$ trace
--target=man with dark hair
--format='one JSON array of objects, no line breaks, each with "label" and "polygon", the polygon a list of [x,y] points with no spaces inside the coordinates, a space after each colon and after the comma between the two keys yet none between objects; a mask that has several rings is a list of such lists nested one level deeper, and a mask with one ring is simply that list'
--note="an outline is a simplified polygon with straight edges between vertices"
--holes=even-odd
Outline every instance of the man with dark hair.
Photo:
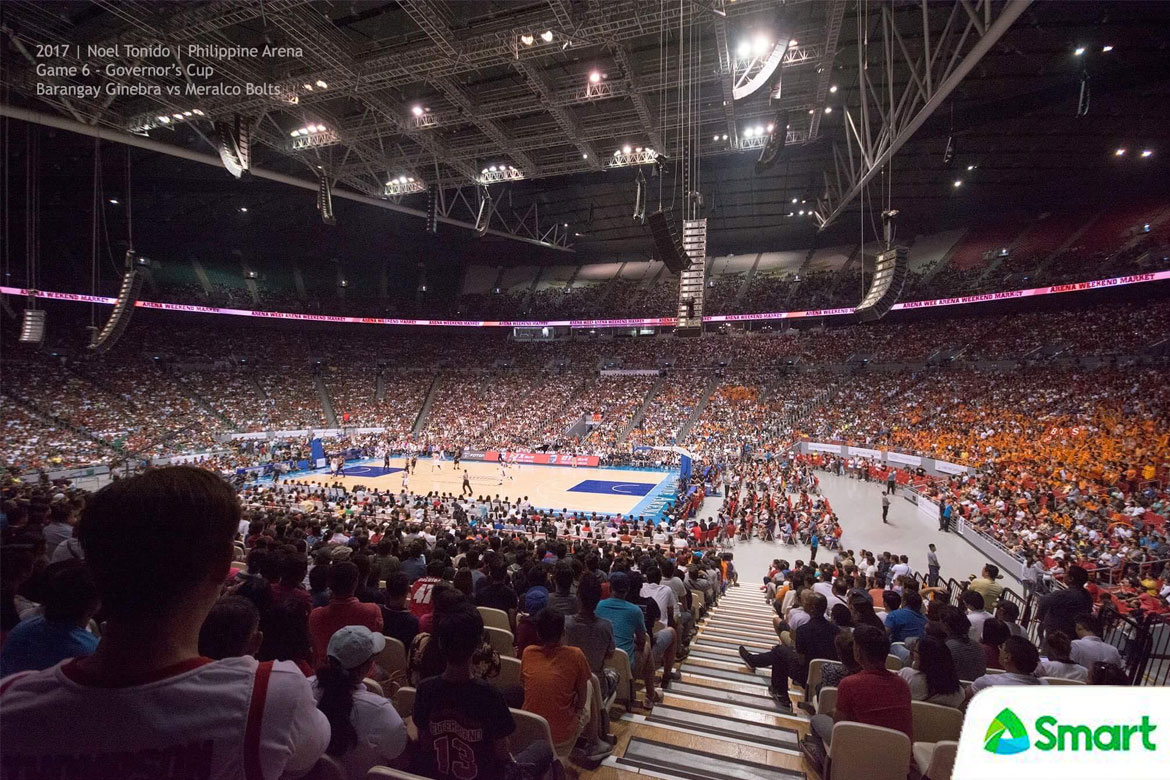
[{"label": "man with dark hair", "polygon": [[507,737],[516,730],[515,721],[501,693],[487,683],[472,676],[472,656],[480,645],[484,628],[482,619],[477,610],[468,604],[438,617],[434,630],[434,638],[446,659],[446,666],[442,674],[422,680],[418,686],[412,715],[419,739],[413,771],[437,780],[502,780],[513,763],[520,764],[524,776],[539,777],[552,765],[555,756],[546,742],[535,741],[513,759],[507,745]]},{"label": "man with dark hair", "polygon": [[1084,613],[1076,617],[1075,621],[1077,638],[1071,642],[1070,657],[1072,661],[1088,669],[1096,662],[1104,662],[1120,667],[1124,666],[1119,652],[1117,648],[1103,641],[1100,636],[1102,631],[1100,619],[1089,613]]},{"label": "man with dark hair", "polygon": [[1076,616],[1086,613],[1092,613],[1093,599],[1085,587],[1088,580],[1088,572],[1082,567],[1076,564],[1069,566],[1066,576],[1067,588],[1057,590],[1041,598],[1039,602],[1036,617],[1040,621],[1042,635],[1052,631],[1061,631],[1071,637],[1076,635]]},{"label": "man with dark hair", "polygon": [[855,722],[892,729],[905,733],[909,739],[913,739],[911,696],[909,685],[900,676],[889,671],[885,666],[891,643],[884,632],[871,626],[863,625],[856,628],[853,635],[854,654],[861,671],[846,677],[839,682],[836,708],[832,717],[823,713],[813,716],[810,723],[811,731],[828,747],[831,743],[833,725],[838,722]]},{"label": "man with dark hair", "polygon": [[549,607],[566,616],[576,613],[579,603],[576,596],[572,594],[572,587],[574,583],[573,568],[567,560],[562,559],[557,562],[554,567],[553,577],[555,585],[555,591],[549,596]]},{"label": "man with dark hair", "polygon": [[[631,586],[629,575],[623,571],[612,571],[609,578],[611,597],[600,602],[595,611],[596,617],[610,621],[612,625],[616,646],[626,652],[634,675],[642,674],[647,685],[646,692],[647,701],[653,704],[658,698],[655,688],[653,671],[646,675],[645,664],[642,669],[637,666],[638,653],[646,644],[647,634],[644,616],[642,610],[628,600]],[[649,662],[649,657],[643,657],[644,662]]]},{"label": "man with dark hair", "polygon": [[227,596],[217,601],[201,627],[199,638],[199,650],[202,655],[214,659],[253,655],[258,651],[263,640],[263,632],[259,630],[260,612],[250,599],[240,596]]},{"label": "man with dark hair", "polygon": [[1018,686],[1048,684],[1034,674],[1040,663],[1040,656],[1036,647],[1024,637],[1009,637],[1003,644],[999,652],[999,662],[1005,671],[1001,674],[986,674],[975,679],[971,686],[972,695],[988,687],[1007,685]]},{"label": "man with dark hair", "polygon": [[995,616],[1006,624],[1012,636],[1027,636],[1027,631],[1018,621],[1020,614],[1020,608],[1013,602],[1001,599],[997,604],[995,612]]},{"label": "man with dark hair", "polygon": [[795,630],[795,649],[784,644],[777,644],[768,652],[752,654],[742,645],[737,649],[746,666],[752,669],[771,667],[771,679],[770,694],[780,707],[791,710],[792,706],[788,691],[789,677],[801,685],[807,684],[809,665],[814,658],[838,660],[834,639],[840,629],[825,618],[827,602],[824,596],[811,591],[804,591],[802,599],[803,607],[810,618]]},{"label": "man with dark hair", "polygon": [[904,600],[901,606],[888,612],[884,621],[885,627],[890,633],[890,642],[904,642],[908,639],[920,637],[923,633],[927,622],[926,616],[921,613],[922,597],[917,591],[908,590],[904,592]]},{"label": "man with dark hair", "polygon": [[982,631],[984,623],[993,617],[984,607],[984,599],[981,594],[968,588],[962,595],[962,600],[966,610],[966,615],[970,624],[969,635],[972,641],[979,642],[982,638]]},{"label": "man with dark hair", "polygon": [[49,566],[42,575],[41,595],[44,610],[43,615],[34,616],[20,622],[8,634],[0,652],[0,678],[21,671],[46,669],[66,659],[91,655],[98,645],[98,638],[86,630],[87,624],[97,611],[99,603],[93,580],[84,564],[79,561],[66,561]]},{"label": "man with dark hair", "polygon": [[344,561],[329,566],[328,585],[332,595],[329,604],[312,610],[309,617],[309,630],[316,658],[325,659],[329,640],[338,629],[355,624],[364,626],[373,632],[380,633],[383,626],[383,619],[379,604],[359,602],[355,595],[360,571],[355,563]]},{"label": "man with dark hair", "polygon": [[508,614],[510,624],[515,631],[516,617],[518,607],[518,599],[515,589],[509,584],[507,568],[502,560],[496,560],[489,569],[487,583],[480,588],[475,597],[475,605],[503,610]]},{"label": "man with dark hair", "polygon": [[52,764],[60,777],[153,777],[165,766],[198,766],[207,777],[298,777],[309,771],[328,745],[330,731],[327,719],[317,708],[307,679],[292,662],[260,663],[248,656],[211,661],[199,655],[199,630],[218,597],[232,560],[232,545],[241,516],[233,487],[213,473],[193,466],[159,468],[113,482],[91,497],[77,531],[105,613],[105,631],[95,653],[39,672],[28,672],[7,678],[0,688],[0,756],[6,776],[27,777]]},{"label": "man with dark hair", "polygon": [[579,736],[584,742],[580,755],[589,761],[601,761],[613,751],[610,745],[599,741],[599,708],[592,702],[591,673],[588,662],[580,648],[564,645],[565,616],[550,606],[538,613],[534,620],[540,642],[528,646],[523,653],[521,670],[524,692],[523,709],[540,715],[548,721],[555,752],[561,756],[568,756],[576,746]]},{"label": "man with dark hair", "polygon": [[973,577],[968,587],[969,591],[978,592],[984,599],[983,609],[989,613],[994,613],[997,602],[1004,589],[997,581],[999,577],[999,567],[991,563],[986,563],[981,572],[981,576],[977,578]]},{"label": "man with dark hair", "polygon": [[385,587],[386,603],[381,609],[383,621],[382,633],[403,642],[404,647],[409,648],[419,629],[419,621],[410,611],[407,604],[410,585],[406,574],[401,571],[394,571],[387,577]]}]

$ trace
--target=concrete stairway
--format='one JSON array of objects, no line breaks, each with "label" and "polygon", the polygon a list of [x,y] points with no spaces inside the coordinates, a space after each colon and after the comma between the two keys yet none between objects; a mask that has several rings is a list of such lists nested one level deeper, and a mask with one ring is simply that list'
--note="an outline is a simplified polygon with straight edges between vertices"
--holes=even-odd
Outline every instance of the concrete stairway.
[{"label": "concrete stairway", "polygon": [[338,420],[327,388],[323,377],[316,374],[313,378],[314,386],[329,426],[334,428],[338,427]]},{"label": "concrete stairway", "polygon": [[412,435],[418,435],[425,425],[427,416],[436,396],[440,382],[441,374],[436,373],[429,388],[426,396],[412,427]]},{"label": "concrete stairway", "polygon": [[[802,780],[806,777],[804,761],[797,744],[808,731],[808,718],[799,710],[792,714],[778,708],[768,694],[769,670],[753,670],[743,665],[736,649],[741,643],[758,652],[771,647],[777,641],[771,622],[772,611],[755,585],[747,583],[729,590],[698,624],[698,633],[690,646],[690,653],[680,666],[681,680],[672,682],[649,714],[612,712],[611,729],[618,738],[614,753],[597,771],[580,773],[581,778],[623,778],[637,775],[680,780],[755,780]],[[800,690],[789,690],[794,703],[802,701]]]}]

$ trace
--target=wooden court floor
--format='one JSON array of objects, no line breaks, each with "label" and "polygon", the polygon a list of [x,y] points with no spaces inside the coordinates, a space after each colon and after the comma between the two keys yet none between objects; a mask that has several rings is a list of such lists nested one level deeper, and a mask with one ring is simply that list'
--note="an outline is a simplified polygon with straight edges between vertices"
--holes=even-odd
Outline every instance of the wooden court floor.
[{"label": "wooden court floor", "polygon": [[[674,472],[622,469],[535,465],[529,464],[508,467],[502,481],[498,462],[463,461],[457,470],[450,459],[434,466],[429,458],[419,458],[415,471],[409,475],[408,490],[416,495],[434,492],[458,494],[462,488],[463,471],[467,471],[474,496],[498,496],[504,500],[517,501],[526,497],[533,506],[545,509],[630,514],[641,505],[646,514],[654,497],[671,486],[674,479]],[[384,473],[382,459],[347,463],[346,476],[334,477],[323,470],[308,474],[293,475],[288,479],[328,485],[339,482],[350,488],[360,484],[377,490],[402,491],[404,458],[391,458],[391,473]]]}]

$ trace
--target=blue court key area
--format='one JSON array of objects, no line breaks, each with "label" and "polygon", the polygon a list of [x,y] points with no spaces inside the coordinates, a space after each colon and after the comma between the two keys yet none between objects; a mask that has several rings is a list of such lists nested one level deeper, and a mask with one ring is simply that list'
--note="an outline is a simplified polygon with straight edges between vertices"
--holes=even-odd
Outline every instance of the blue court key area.
[{"label": "blue court key area", "polygon": [[381,466],[367,465],[347,465],[344,470],[344,475],[348,477],[376,477],[383,476],[403,471],[403,468],[393,467],[388,469]]},{"label": "blue court key area", "polygon": [[581,482],[568,489],[568,492],[579,492],[612,495],[645,496],[656,487],[656,483],[641,483],[594,480],[590,479]]}]

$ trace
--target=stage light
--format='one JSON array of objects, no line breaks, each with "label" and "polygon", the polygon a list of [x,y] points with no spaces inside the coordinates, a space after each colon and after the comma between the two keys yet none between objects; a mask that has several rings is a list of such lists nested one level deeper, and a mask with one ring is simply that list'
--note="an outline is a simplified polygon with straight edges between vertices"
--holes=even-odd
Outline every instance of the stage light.
[{"label": "stage light", "polygon": [[313,85],[309,83],[305,83],[304,85],[303,83],[303,88],[308,91],[313,91]]},{"label": "stage light", "polygon": [[173,118],[177,120],[181,120],[183,118],[182,114],[178,113],[176,113],[172,115],[172,119]]},{"label": "stage light", "polygon": [[977,166],[973,164],[967,166],[967,170],[969,171],[973,171]]},{"label": "stage light", "polygon": [[826,114],[831,114],[833,109],[832,110],[832,106],[826,106],[824,110],[825,115]]},{"label": "stage light", "polygon": [[809,109],[808,113],[811,115],[815,114],[815,109]]},{"label": "stage light", "polygon": [[622,148],[622,152],[625,154],[630,154],[632,150],[630,146],[628,145],[627,145]]},{"label": "stage light", "polygon": [[1107,53],[1111,52],[1114,48],[1112,45],[1106,45],[1102,47],[1102,51],[1103,53]]},{"label": "stage light", "polygon": [[481,170],[481,174],[486,174],[488,173],[488,169],[486,168],[485,168]]},{"label": "stage light", "polygon": [[715,134],[713,137],[713,142],[718,142],[720,137],[719,134]]},{"label": "stage light", "polygon": [[601,74],[597,71],[592,71],[589,75],[589,81],[594,84],[599,83],[601,79]]},{"label": "stage light", "polygon": [[761,126],[756,126],[755,130],[755,134],[758,136],[762,136],[764,133],[764,128]]},{"label": "stage light", "polygon": [[728,136],[727,134],[723,134],[721,138],[721,140],[725,141],[728,140]]},{"label": "stage light", "polygon": [[1085,47],[1077,47],[1074,52],[1074,56],[1079,56],[1083,55],[1085,51]]},{"label": "stage light", "polygon": [[582,159],[588,159],[588,155],[587,153],[583,153],[582,155]]},{"label": "stage light", "polygon": [[829,89],[830,93],[835,93],[839,90],[838,89],[837,85],[831,85]]},{"label": "stage light", "polygon": [[163,115],[157,117],[158,121],[163,124],[168,124],[170,121],[170,117]]},{"label": "stage light", "polygon": [[772,46],[771,41],[762,35],[755,38],[752,45],[752,52],[756,57],[761,57],[767,54]]},{"label": "stage light", "polygon": [[328,85],[325,81],[321,80],[317,80],[316,82],[316,86],[322,89],[327,89]]},{"label": "stage light", "polygon": [[1117,148],[1114,153],[1116,157],[1117,156],[1120,157],[1125,155],[1126,153],[1126,149],[1124,148]]},{"label": "stage light", "polygon": [[204,112],[199,109],[195,109],[194,108],[193,113],[198,116],[204,116]]},{"label": "stage light", "polygon": [[186,111],[182,112],[184,117],[190,117],[194,114],[190,111]]},{"label": "stage light", "polygon": [[794,197],[791,201],[794,204],[796,204],[798,199]]},{"label": "stage light", "polygon": [[752,137],[754,130],[750,127],[744,128],[743,134],[746,139]]},{"label": "stage light", "polygon": [[614,156],[619,156],[621,153],[621,149],[617,149],[614,153]]},{"label": "stage light", "polygon": [[566,222],[567,223],[562,223],[562,226],[566,228],[568,227],[568,223]]},{"label": "stage light", "polygon": [[411,108],[411,110],[414,116],[420,116],[424,113],[424,109],[419,105],[416,105]]},{"label": "stage light", "polygon": [[119,201],[115,198],[109,198],[108,202],[113,205],[118,205]]},{"label": "stage light", "polygon": [[489,167],[489,171],[492,172],[498,171],[497,170],[497,166],[493,165]]},{"label": "stage light", "polygon": [[526,46],[530,46],[534,43],[534,39],[533,35],[529,34],[522,34],[520,37],[521,42]]},{"label": "stage light", "polygon": [[248,208],[246,207],[240,207],[239,210],[241,212],[246,213],[248,212]]},{"label": "stage light", "polygon": [[790,39],[788,42],[788,48],[793,48],[797,46],[799,42],[795,39]]},{"label": "stage light", "polygon": [[955,180],[952,185],[956,188],[960,187],[963,183],[962,180]]},{"label": "stage light", "polygon": [[1147,158],[1151,156],[1152,156],[1153,152],[1152,150],[1143,150],[1140,157]]},{"label": "stage light", "polygon": [[804,216],[805,212],[803,209],[799,211],[799,215]]},{"label": "stage light", "polygon": [[541,39],[546,42],[553,42],[554,35],[551,30],[546,30],[540,35]]},{"label": "stage light", "polygon": [[751,54],[751,44],[746,40],[742,40],[737,47],[736,53],[739,59],[747,59]]}]

